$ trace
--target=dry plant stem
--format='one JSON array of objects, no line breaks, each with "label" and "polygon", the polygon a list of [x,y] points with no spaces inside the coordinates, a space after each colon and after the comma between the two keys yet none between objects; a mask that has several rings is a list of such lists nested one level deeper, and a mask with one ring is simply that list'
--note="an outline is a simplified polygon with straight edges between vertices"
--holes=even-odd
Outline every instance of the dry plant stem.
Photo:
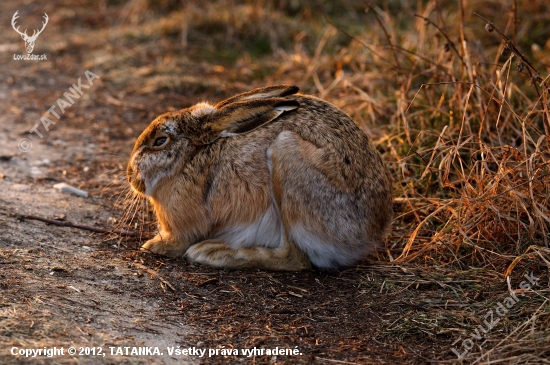
[{"label": "dry plant stem", "polygon": [[[477,83],[476,77],[475,77],[470,57],[468,50],[467,43],[464,31],[464,7],[463,0],[460,0],[459,4],[460,10],[460,39],[461,45],[469,78],[471,83]],[[476,86],[475,94],[479,102],[478,105],[480,113],[481,119],[484,119],[485,115],[485,110],[483,106],[483,101],[481,91]],[[482,126],[483,122],[479,125]]]},{"label": "dry plant stem", "polygon": [[391,40],[391,38],[377,12],[371,5],[365,2],[366,7],[365,12],[369,11],[367,10],[372,10],[372,12],[376,20],[384,33],[392,51],[393,56],[395,60],[396,65],[398,69],[401,69],[401,66],[395,50],[395,48]]},{"label": "dry plant stem", "polygon": [[331,28],[327,27],[321,39],[318,44],[314,55],[308,68],[303,82],[307,82],[310,77],[312,77],[320,93],[324,93],[324,89],[316,73],[317,68],[319,63],[319,59],[324,48],[328,40],[331,36]]},{"label": "dry plant stem", "polygon": [[442,210],[448,207],[449,203],[446,203],[435,210],[430,214],[421,222],[417,226],[410,236],[401,254],[394,262],[404,262],[407,258],[409,252],[420,229],[430,218],[434,216]]},{"label": "dry plant stem", "polygon": [[366,48],[373,54],[377,57],[378,57],[382,60],[387,61],[387,59],[386,59],[374,50],[372,46],[366,43],[354,36],[349,33],[331,21],[327,14],[323,11],[323,15],[326,21],[336,29],[351,39],[352,39],[362,45]]},{"label": "dry plant stem", "polygon": [[[428,58],[418,54],[413,51],[409,50],[397,45],[392,45],[392,49],[398,50],[402,52],[413,56],[435,67],[439,70],[447,75],[447,76],[452,77],[452,74],[450,74],[448,69],[441,65],[433,61]],[[384,61],[388,61],[388,60],[376,52],[374,50],[371,45],[366,43],[354,36],[349,33],[331,21],[329,17],[324,13],[323,13],[325,20],[341,33],[352,39],[358,43],[362,45],[367,49],[374,55]]]},{"label": "dry plant stem", "polygon": [[[525,251],[522,255],[515,257],[515,258],[505,271],[504,276],[506,277],[510,275],[517,264],[522,260],[526,258],[533,258],[535,252],[540,257],[542,261],[544,261],[550,270],[550,262],[541,252],[541,251],[548,255],[550,259],[550,249],[538,246],[530,245]],[[534,253],[530,253],[528,252],[533,251]]]},{"label": "dry plant stem", "polygon": [[73,223],[69,221],[62,221],[49,219],[33,215],[14,213],[1,213],[8,216],[14,216],[22,220],[28,219],[29,220],[33,220],[42,221],[42,222],[59,226],[75,228],[100,233],[112,233],[124,236],[128,236],[135,237],[139,236],[136,232],[114,229],[115,230],[109,229],[89,226],[78,224]]},{"label": "dry plant stem", "polygon": [[513,42],[516,42],[517,34],[517,25],[518,21],[517,14],[517,0],[514,0],[512,5],[513,21]]},{"label": "dry plant stem", "polygon": [[536,83],[540,83],[547,93],[550,93],[550,87],[545,80],[542,79],[539,72],[521,52],[517,48],[513,42],[491,22],[479,14],[474,12],[474,14],[486,22],[486,29],[490,32],[495,31],[499,35],[505,46],[521,60],[522,64],[526,66],[533,84],[534,84],[543,113],[543,120],[546,135],[550,135],[550,122],[547,115],[547,107],[544,102]]},{"label": "dry plant stem", "polygon": [[415,14],[415,16],[424,20],[438,29],[439,32],[446,38],[447,42],[447,43],[453,50],[459,58],[462,64],[466,67],[465,61],[457,49],[454,44],[446,33],[436,24],[428,18],[425,17],[418,14]]},{"label": "dry plant stem", "polygon": [[[459,0],[460,15],[459,30],[461,44],[462,50],[464,57],[468,58],[467,56],[467,52],[466,41],[464,33],[464,11],[463,0]],[[471,70],[471,64],[467,64],[469,77],[470,77],[470,81],[473,82],[473,76]]]},{"label": "dry plant stem", "polygon": [[434,2],[436,13],[438,16],[439,20],[442,25],[443,29],[447,28],[441,11],[441,7],[439,6],[439,2],[440,1],[434,0]]},{"label": "dry plant stem", "polygon": [[174,287],[166,280],[159,275],[156,271],[149,268],[141,264],[137,263],[133,263],[134,266],[140,269],[145,271],[150,275],[153,277],[156,277],[163,283],[167,286],[174,292],[176,291]]},{"label": "dry plant stem", "polygon": [[[487,23],[486,27],[489,32],[496,31],[501,38],[501,39],[509,49],[511,51],[517,55],[521,60],[528,68],[530,72],[530,76],[532,76],[534,80],[532,81],[538,81],[543,82],[543,86],[548,90],[550,88],[540,77],[540,73],[536,69],[524,55],[517,49],[512,41],[501,31],[491,22],[482,16],[474,12],[474,14],[482,19]],[[537,80],[534,79],[537,78]]]},{"label": "dry plant stem", "polygon": [[[500,105],[502,101],[494,97],[494,93],[489,92],[478,85],[467,81],[446,81],[444,82],[426,83],[422,84],[418,90],[415,94],[408,107],[405,113],[408,113],[409,109],[410,109],[421,90],[427,86],[442,85],[453,84],[457,84],[472,85],[482,91],[486,93],[490,98],[489,102],[493,101]],[[507,104],[508,110],[513,111]]]},{"label": "dry plant stem", "polygon": [[510,334],[503,339],[496,345],[492,348],[486,352],[481,354],[481,356],[475,360],[472,364],[476,364],[491,354],[496,350],[497,350],[500,345],[508,341],[514,335],[521,332],[521,330],[526,328],[530,324],[534,323],[542,309],[547,306],[548,300],[547,297],[544,302],[540,305],[532,316],[526,321],[519,326],[514,329]]},{"label": "dry plant stem", "polygon": [[447,69],[443,66],[429,59],[414,52],[401,47],[396,45],[392,46],[398,50],[402,52],[407,53],[431,65],[435,67],[439,70],[445,73],[447,76],[452,77],[452,75],[450,74],[448,69]]}]

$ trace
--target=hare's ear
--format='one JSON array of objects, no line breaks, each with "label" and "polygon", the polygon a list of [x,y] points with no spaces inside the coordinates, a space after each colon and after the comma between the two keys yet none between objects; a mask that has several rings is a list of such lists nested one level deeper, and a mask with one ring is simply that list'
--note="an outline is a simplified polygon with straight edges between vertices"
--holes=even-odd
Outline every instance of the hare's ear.
[{"label": "hare's ear", "polygon": [[219,103],[215,107],[218,109],[223,108],[223,107],[236,102],[270,98],[278,98],[286,96],[295,94],[299,91],[298,87],[291,85],[277,85],[273,86],[255,89],[251,91],[236,95]]},{"label": "hare's ear", "polygon": [[231,137],[250,132],[251,131],[274,120],[285,112],[293,110],[299,107],[298,101],[290,99],[278,98],[270,98],[266,99],[261,99],[231,103],[209,115],[207,119],[202,126],[201,134],[197,141],[200,144],[207,144],[212,142],[221,137]]}]

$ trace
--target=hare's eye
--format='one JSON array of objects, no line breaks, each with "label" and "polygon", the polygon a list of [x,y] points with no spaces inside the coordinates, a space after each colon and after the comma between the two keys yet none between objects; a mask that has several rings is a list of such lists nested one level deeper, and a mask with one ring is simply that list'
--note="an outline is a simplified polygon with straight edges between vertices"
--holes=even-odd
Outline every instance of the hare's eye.
[{"label": "hare's eye", "polygon": [[154,147],[158,147],[164,145],[167,141],[167,137],[160,137],[156,138],[153,144]]}]

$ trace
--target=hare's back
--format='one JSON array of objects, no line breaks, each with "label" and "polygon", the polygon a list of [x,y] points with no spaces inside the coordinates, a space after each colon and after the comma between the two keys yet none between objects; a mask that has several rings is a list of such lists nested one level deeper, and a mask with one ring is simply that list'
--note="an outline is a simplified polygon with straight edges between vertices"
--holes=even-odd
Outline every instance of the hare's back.
[{"label": "hare's back", "polygon": [[300,102],[300,107],[292,112],[281,116],[279,121],[284,124],[284,128],[299,134],[303,138],[308,141],[321,148],[326,146],[330,146],[343,156],[352,153],[356,155],[374,151],[373,148],[366,134],[345,112],[333,105],[327,102],[317,98],[309,96],[297,96],[296,99]]},{"label": "hare's back", "polygon": [[[391,185],[389,172],[381,157],[365,133],[349,115],[330,103],[314,97],[301,95],[296,97],[300,104],[299,108],[289,113],[284,114],[279,118],[282,126],[273,128],[277,129],[289,130],[298,134],[305,140],[324,150],[328,158],[335,160],[342,176],[347,176],[347,180],[353,185],[358,184],[362,185],[361,182],[377,180],[381,187]],[[278,123],[274,120],[273,124]]]}]

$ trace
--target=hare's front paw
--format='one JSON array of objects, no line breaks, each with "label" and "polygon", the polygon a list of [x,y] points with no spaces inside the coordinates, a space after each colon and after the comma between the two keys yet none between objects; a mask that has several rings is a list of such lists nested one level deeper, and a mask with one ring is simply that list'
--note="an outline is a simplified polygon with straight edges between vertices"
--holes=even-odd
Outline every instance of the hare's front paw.
[{"label": "hare's front paw", "polygon": [[141,247],[141,251],[146,251],[169,257],[175,257],[182,256],[185,252],[188,246],[184,244],[180,241],[169,235],[165,234],[158,234],[153,238],[149,240]]}]

